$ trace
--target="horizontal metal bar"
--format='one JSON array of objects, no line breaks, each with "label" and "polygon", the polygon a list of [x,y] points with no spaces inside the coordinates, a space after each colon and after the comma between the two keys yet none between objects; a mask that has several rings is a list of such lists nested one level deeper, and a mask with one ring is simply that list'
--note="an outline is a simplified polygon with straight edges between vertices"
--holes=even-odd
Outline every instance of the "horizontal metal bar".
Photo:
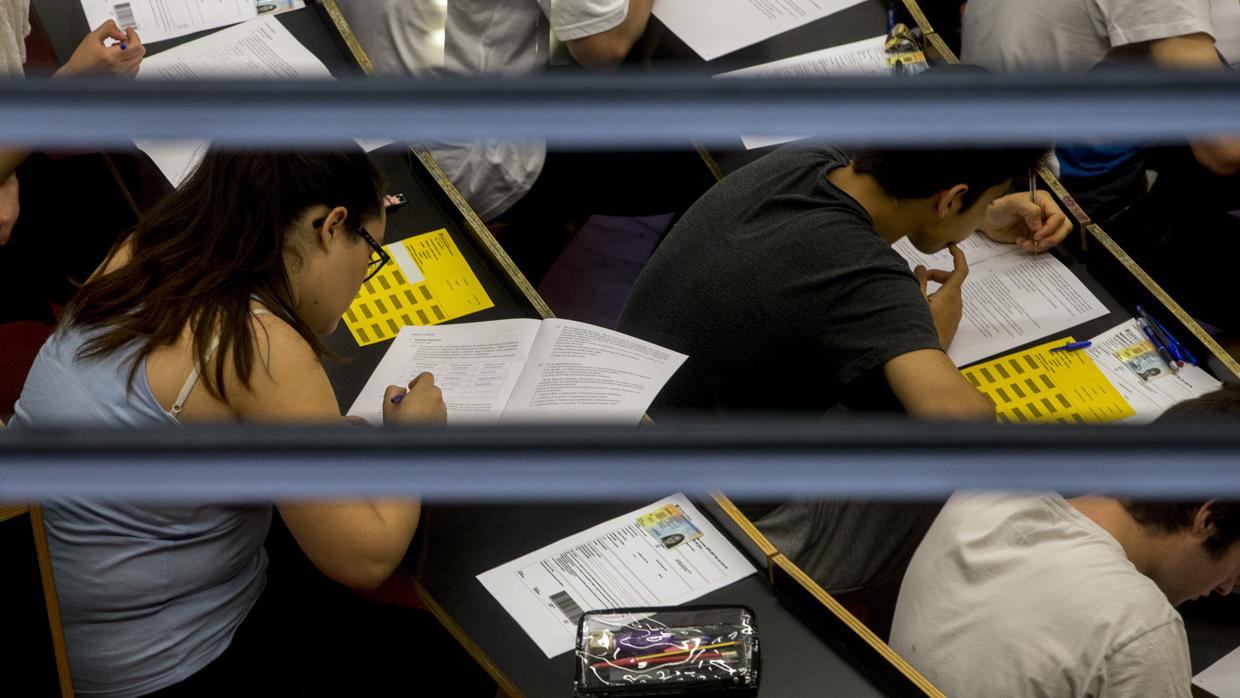
[{"label": "horizontal metal bar", "polygon": [[222,145],[241,147],[323,147],[355,138],[388,138],[413,141],[496,139],[545,139],[560,147],[587,148],[682,146],[690,139],[710,145],[733,145],[740,133],[801,134],[844,144],[1042,143],[1051,141],[1109,139],[1145,142],[1180,141],[1198,135],[1240,134],[1240,76],[1227,72],[1096,71],[1082,74],[995,75],[951,72],[906,79],[716,79],[698,74],[547,75],[423,80],[393,77],[331,81],[201,81],[33,80],[0,82],[0,142],[51,147],[125,147],[133,138],[210,138]]},{"label": "horizontal metal bar", "polygon": [[418,495],[437,500],[524,501],[651,498],[675,491],[719,489],[740,498],[829,497],[915,498],[942,497],[957,489],[1047,489],[1169,498],[1240,497],[1240,439],[1231,425],[1073,428],[1010,428],[969,425],[850,420],[842,424],[794,422],[733,422],[635,428],[574,427],[401,429],[313,428],[192,428],[143,432],[62,430],[0,433],[0,500],[83,498],[177,501],[240,501],[329,497]]}]

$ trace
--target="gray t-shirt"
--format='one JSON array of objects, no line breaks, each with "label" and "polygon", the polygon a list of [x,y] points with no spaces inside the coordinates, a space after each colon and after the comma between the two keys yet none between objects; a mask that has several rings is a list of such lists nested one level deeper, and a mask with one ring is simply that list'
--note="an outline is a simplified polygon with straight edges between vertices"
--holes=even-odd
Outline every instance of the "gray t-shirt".
[{"label": "gray t-shirt", "polygon": [[955,495],[944,507],[912,559],[900,591],[890,645],[948,696],[1144,698],[1187,698],[1190,694],[1190,662],[1183,622],[1156,584],[1135,568],[1116,539],[1057,495],[975,493]]},{"label": "gray t-shirt", "polygon": [[1143,42],[1197,33],[1213,34],[1209,0],[969,0],[963,20],[962,61],[999,72],[1044,69],[1075,70],[1089,68],[1106,59],[1144,53]]},{"label": "gray t-shirt", "polygon": [[656,419],[674,409],[714,413],[795,412],[821,415],[841,401],[854,401],[875,391],[891,396],[879,370],[888,360],[918,349],[941,348],[928,306],[906,262],[878,235],[865,208],[826,179],[828,171],[847,164],[847,156],[836,148],[796,146],[776,151],[726,177],[692,206],[664,240],[638,279],[618,325],[622,331],[687,354],[689,358],[657,398],[650,414]]}]

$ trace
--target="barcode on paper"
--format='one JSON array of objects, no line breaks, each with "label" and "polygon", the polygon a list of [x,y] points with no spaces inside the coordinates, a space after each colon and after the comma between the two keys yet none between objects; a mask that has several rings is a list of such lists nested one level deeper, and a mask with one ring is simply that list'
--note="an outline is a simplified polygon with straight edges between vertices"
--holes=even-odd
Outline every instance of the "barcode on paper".
[{"label": "barcode on paper", "polygon": [[113,13],[118,26],[123,30],[130,27],[138,29],[132,8],[130,3],[121,3],[113,6]]},{"label": "barcode on paper", "polygon": [[551,600],[570,623],[576,624],[583,614],[582,609],[568,593],[562,591],[551,594],[550,598]]}]

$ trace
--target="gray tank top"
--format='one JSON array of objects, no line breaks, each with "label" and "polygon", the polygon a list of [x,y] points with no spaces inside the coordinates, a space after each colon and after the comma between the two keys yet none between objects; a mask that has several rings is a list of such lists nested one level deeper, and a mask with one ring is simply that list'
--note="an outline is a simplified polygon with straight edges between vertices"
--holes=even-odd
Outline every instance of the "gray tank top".
[{"label": "gray tank top", "polygon": [[[143,695],[184,680],[222,654],[264,587],[267,558],[263,545],[272,518],[272,505],[247,506],[223,504],[175,505],[82,501],[45,502],[44,514],[75,689],[79,696],[122,697]],[[128,374],[136,343],[105,357],[79,360],[76,353],[95,331],[70,326],[56,333],[40,350],[14,411],[13,429],[62,425],[148,429],[175,428],[180,424],[154,397],[142,362],[130,390]],[[198,379],[195,371],[182,395]]]}]

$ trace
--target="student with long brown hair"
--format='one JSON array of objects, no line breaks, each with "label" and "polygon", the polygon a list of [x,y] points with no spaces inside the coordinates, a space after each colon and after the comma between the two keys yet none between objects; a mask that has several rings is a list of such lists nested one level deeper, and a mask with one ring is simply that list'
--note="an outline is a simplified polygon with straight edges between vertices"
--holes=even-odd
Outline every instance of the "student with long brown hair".
[{"label": "student with long brown hair", "polygon": [[[40,351],[16,408],[14,428],[84,424],[149,428],[218,421],[338,422],[343,421],[320,359],[325,351],[317,336],[331,332],[366,277],[377,269],[386,224],[381,178],[361,149],[350,152],[295,154],[209,152],[190,180],[155,208],[115,249],[67,308],[63,325]],[[135,696],[199,686],[202,692],[252,693],[268,679],[293,690],[290,674],[228,650],[236,637],[278,637],[248,627],[263,613],[267,558],[262,545],[274,513],[271,503],[156,505],[127,502],[65,501],[47,503],[45,515],[75,684],[83,696]],[[329,578],[353,588],[376,588],[395,570],[415,532],[421,508],[415,500],[275,504],[305,555]],[[431,374],[420,375],[397,405],[390,399],[407,389],[393,386],[382,403],[386,423],[444,423],[446,406]],[[246,641],[277,657],[275,641]]]}]

